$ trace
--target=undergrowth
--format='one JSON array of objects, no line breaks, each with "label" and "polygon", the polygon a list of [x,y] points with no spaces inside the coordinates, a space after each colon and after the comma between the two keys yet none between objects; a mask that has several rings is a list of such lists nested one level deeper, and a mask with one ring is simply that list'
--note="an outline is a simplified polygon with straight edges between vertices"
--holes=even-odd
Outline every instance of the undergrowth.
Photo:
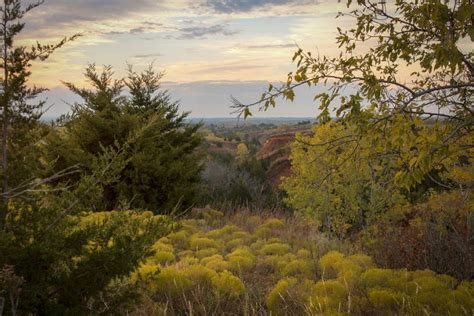
[{"label": "undergrowth", "polygon": [[440,275],[428,270],[413,271],[378,268],[370,257],[360,253],[343,242],[329,240],[315,230],[316,225],[296,218],[286,219],[279,217],[257,216],[245,212],[226,217],[221,212],[210,209],[194,210],[191,217],[180,221],[180,229],[157,241],[153,248],[153,254],[130,277],[131,282],[140,288],[142,303],[132,314],[139,315],[342,315],[350,314],[393,315],[472,315],[474,308],[474,282],[460,281],[446,275]]}]

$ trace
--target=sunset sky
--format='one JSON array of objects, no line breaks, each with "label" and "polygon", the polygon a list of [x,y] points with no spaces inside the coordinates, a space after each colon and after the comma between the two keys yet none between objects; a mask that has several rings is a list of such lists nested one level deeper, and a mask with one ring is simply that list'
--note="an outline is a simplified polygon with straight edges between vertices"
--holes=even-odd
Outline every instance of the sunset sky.
[{"label": "sunset sky", "polygon": [[[338,11],[346,11],[345,5],[334,0],[191,0],[46,0],[45,4],[31,12],[26,18],[27,27],[22,36],[22,43],[38,41],[44,43],[54,41],[81,31],[85,36],[59,50],[50,60],[34,65],[32,83],[52,89],[48,95],[49,101],[54,104],[47,115],[55,115],[69,111],[67,103],[78,101],[61,85],[61,80],[75,83],[81,86],[85,85],[82,75],[87,64],[112,65],[118,77],[124,74],[127,62],[140,69],[153,62],[156,68],[165,72],[164,84],[175,100],[180,100],[183,110],[192,111],[191,117],[219,117],[230,116],[230,94],[246,102],[256,100],[268,83],[283,80],[292,68],[291,58],[298,45],[305,49],[328,55],[339,53],[335,44],[336,26],[346,26],[347,20],[335,18]],[[294,104],[281,103],[276,110],[258,114],[260,116],[313,116],[317,113],[311,99],[315,91],[302,88]]]}]

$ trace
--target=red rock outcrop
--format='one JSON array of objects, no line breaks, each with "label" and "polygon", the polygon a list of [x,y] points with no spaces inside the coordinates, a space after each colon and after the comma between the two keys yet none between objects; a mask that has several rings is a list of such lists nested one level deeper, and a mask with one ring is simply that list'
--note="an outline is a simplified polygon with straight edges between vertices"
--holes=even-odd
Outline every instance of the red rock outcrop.
[{"label": "red rock outcrop", "polygon": [[280,186],[282,177],[286,177],[291,175],[291,162],[289,158],[290,154],[290,144],[295,138],[296,131],[297,132],[307,135],[311,133],[309,130],[299,130],[295,131],[271,135],[267,138],[259,152],[257,154],[257,159],[264,160],[269,162],[269,167],[267,171],[267,178],[272,184],[274,188],[278,188]]},{"label": "red rock outcrop", "polygon": [[295,133],[286,133],[284,134],[279,134],[271,136],[266,140],[257,155],[257,159],[262,160],[267,160],[270,164],[267,173],[267,178],[274,188],[278,188],[281,183],[281,177],[288,176],[291,174],[291,163],[289,159],[290,149],[290,144],[295,138]]}]

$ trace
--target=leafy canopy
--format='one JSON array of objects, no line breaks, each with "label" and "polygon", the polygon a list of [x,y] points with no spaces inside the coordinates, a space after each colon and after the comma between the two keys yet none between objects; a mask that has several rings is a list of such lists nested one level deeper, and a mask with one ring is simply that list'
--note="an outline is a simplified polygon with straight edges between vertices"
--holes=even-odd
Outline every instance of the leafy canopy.
[{"label": "leafy canopy", "polygon": [[[400,169],[395,178],[399,186],[411,189],[422,182],[436,170],[446,169],[446,161],[458,160],[472,149],[473,109],[474,50],[470,49],[474,40],[474,7],[470,0],[438,1],[434,0],[418,1],[398,0],[384,8],[377,2],[366,0],[350,1],[346,4],[353,10],[343,15],[355,18],[355,26],[348,30],[338,29],[337,42],[342,51],[335,57],[314,55],[299,48],[292,59],[296,62],[296,70],[288,74],[287,82],[281,87],[270,86],[259,101],[252,104],[242,104],[236,100],[235,108],[246,117],[251,115],[251,107],[259,105],[262,110],[274,105],[277,97],[293,100],[295,95],[294,88],[303,85],[326,85],[327,91],[316,95],[315,99],[319,104],[319,119],[323,123],[335,118],[342,119],[355,126],[355,134],[369,138],[385,147],[381,153],[397,156]],[[355,89],[355,93],[347,93],[349,87]]]}]

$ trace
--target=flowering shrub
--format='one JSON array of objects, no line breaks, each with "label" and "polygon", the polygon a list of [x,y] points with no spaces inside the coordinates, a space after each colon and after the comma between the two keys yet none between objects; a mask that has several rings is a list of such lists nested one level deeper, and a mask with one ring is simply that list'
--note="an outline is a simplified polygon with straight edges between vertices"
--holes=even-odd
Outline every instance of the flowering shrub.
[{"label": "flowering shrub", "polygon": [[[326,241],[320,236],[308,236],[304,231],[300,231],[298,223],[288,224],[281,219],[274,218],[266,219],[252,217],[252,225],[246,225],[245,229],[240,225],[232,224],[233,218],[223,219],[218,212],[214,211],[207,215],[201,211],[196,219],[181,220],[181,230],[174,232],[154,244],[152,254],[144,264],[131,275],[131,282],[143,288],[143,297],[155,304],[154,310],[180,315],[185,314],[205,315],[212,314],[249,314],[296,315],[393,314],[416,315],[425,313],[434,314],[469,315],[474,309],[474,283],[467,281],[460,282],[449,276],[437,274],[429,270],[417,271],[378,268],[369,256],[358,253],[354,254],[337,243]],[[216,215],[221,219],[217,222]]]}]

